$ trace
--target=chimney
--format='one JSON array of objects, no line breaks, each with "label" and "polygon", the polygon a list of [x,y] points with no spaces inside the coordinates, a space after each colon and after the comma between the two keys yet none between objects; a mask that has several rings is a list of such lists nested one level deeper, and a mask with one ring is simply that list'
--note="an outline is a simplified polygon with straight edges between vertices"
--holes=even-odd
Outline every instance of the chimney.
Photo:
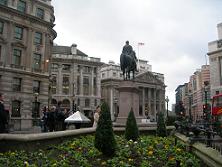
[{"label": "chimney", "polygon": [[71,47],[71,53],[72,55],[76,55],[77,53],[77,45],[76,44],[72,44]]}]

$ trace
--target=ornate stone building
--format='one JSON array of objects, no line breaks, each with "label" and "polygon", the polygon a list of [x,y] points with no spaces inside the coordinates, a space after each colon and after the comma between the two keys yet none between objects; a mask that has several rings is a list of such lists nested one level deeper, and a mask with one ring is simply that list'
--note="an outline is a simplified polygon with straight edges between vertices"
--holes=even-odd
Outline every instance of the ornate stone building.
[{"label": "ornate stone building", "polygon": [[222,93],[222,23],[221,23],[217,25],[218,35],[218,40],[213,41],[208,43],[208,52],[210,68],[210,74],[211,92],[211,96],[215,95],[216,94]]},{"label": "ornate stone building", "polygon": [[51,67],[51,82],[52,104],[55,105],[58,101],[62,101],[62,108],[68,110],[78,108],[83,112],[91,119],[96,108],[100,103],[101,94],[100,68],[103,63],[99,60],[101,58],[89,57],[84,53],[77,49],[77,45],[73,44],[71,47],[67,46],[53,46],[52,62]]},{"label": "ornate stone building", "polygon": [[32,128],[39,118],[40,116],[40,108],[48,104],[48,89],[49,83],[48,76],[49,78],[48,65],[51,54],[51,48],[55,37],[56,39],[56,33],[53,29],[54,25],[54,10],[51,4],[51,0],[0,0],[0,92],[4,93],[5,99],[5,106],[9,111],[11,120],[10,124],[14,130],[26,130]]},{"label": "ornate stone building", "polygon": [[[152,121],[156,121],[156,116],[157,112],[165,112],[165,92],[164,75],[162,74],[157,73],[145,70],[139,72],[141,73],[137,73],[135,79],[136,85],[139,89],[139,112],[140,120],[145,119],[143,118],[150,117],[151,122]],[[102,99],[108,102],[110,108],[111,116],[112,120],[115,121],[117,114],[118,116],[119,108],[119,93],[117,89],[120,83],[123,79],[122,77],[122,73],[120,69],[120,66],[115,64],[111,62],[108,64],[103,65],[102,69],[101,70],[101,91]],[[152,67],[148,68],[146,69],[152,69],[150,68]]]}]

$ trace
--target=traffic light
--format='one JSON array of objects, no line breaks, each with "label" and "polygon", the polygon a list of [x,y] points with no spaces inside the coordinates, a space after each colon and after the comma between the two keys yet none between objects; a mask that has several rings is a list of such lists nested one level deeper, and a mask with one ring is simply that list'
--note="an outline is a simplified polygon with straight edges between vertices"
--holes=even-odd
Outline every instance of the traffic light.
[{"label": "traffic light", "polygon": [[209,119],[211,110],[211,108],[210,104],[206,103],[208,104],[203,104],[203,115],[204,119]]}]

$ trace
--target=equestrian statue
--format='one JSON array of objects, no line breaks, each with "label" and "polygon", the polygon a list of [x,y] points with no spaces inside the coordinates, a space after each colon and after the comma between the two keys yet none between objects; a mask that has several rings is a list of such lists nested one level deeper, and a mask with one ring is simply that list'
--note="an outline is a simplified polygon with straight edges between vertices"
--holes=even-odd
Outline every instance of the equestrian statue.
[{"label": "equestrian statue", "polygon": [[124,47],[123,48],[122,52],[120,56],[120,62],[121,70],[123,73],[123,79],[126,80],[130,80],[130,73],[132,70],[133,78],[134,80],[135,71],[137,71],[137,63],[136,65],[137,59],[136,54],[131,45],[129,45],[129,41],[126,41],[126,43]]}]

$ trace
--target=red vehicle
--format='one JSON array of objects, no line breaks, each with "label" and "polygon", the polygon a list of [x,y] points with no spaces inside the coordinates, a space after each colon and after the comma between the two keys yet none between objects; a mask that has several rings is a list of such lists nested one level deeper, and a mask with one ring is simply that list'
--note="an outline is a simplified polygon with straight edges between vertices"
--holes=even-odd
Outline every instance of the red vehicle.
[{"label": "red vehicle", "polygon": [[215,117],[222,117],[222,94],[218,94],[214,96],[213,95],[212,104],[212,116]]},{"label": "red vehicle", "polygon": [[212,121],[214,129],[215,129],[218,133],[222,138],[222,94],[216,94],[218,95],[214,95],[212,99],[212,107],[211,111],[212,117]]}]

